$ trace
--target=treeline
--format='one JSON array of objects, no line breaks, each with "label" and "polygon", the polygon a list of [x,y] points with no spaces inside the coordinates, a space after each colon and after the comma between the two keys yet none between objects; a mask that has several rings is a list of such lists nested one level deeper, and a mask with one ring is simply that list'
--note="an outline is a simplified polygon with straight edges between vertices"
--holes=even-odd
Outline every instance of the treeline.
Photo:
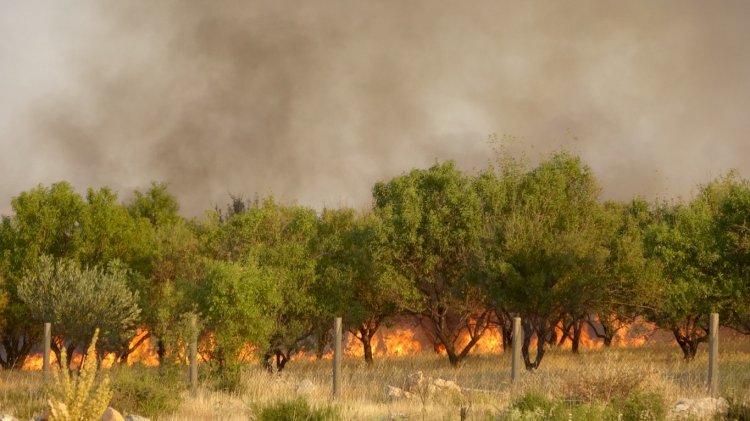
[{"label": "treeline", "polygon": [[[451,364],[458,365],[490,326],[500,327],[506,348],[510,344],[512,316],[523,317],[523,353],[528,370],[538,367],[548,346],[571,340],[575,353],[583,330],[590,326],[607,346],[622,328],[640,316],[673,333],[687,360],[694,357],[700,343],[707,340],[708,313],[719,312],[724,325],[750,334],[750,183],[732,172],[701,187],[692,200],[649,203],[639,198],[627,202],[601,201],[595,175],[575,155],[556,153],[533,168],[505,155],[478,174],[463,174],[451,161],[412,171],[374,185],[372,208],[366,212],[344,209],[315,210],[276,202],[273,198],[249,201],[234,197],[227,208],[210,210],[204,218],[187,219],[179,215],[177,202],[164,184],[154,184],[123,205],[111,189],[89,190],[83,198],[66,182],[33,188],[12,199],[13,215],[3,217],[0,229],[0,363],[4,368],[20,367],[41,337],[41,322],[52,321],[57,337],[53,345],[55,353],[85,344],[99,326],[101,353],[114,352],[123,363],[140,343],[131,343],[137,328],[146,329],[163,362],[172,361],[183,352],[191,315],[199,315],[202,352],[221,368],[236,366],[246,352],[256,352],[268,368],[281,370],[292,355],[304,349],[322,354],[329,341],[331,318],[338,315],[362,344],[366,361],[372,362],[371,340],[381,326],[402,315],[418,319],[427,335],[444,348]],[[528,349],[536,337],[536,350]]]}]

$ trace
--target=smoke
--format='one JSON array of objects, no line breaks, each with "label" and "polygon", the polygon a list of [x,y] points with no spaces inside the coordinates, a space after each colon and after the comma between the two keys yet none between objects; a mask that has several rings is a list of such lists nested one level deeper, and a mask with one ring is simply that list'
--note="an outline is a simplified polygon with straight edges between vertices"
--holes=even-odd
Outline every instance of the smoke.
[{"label": "smoke", "polygon": [[[282,199],[317,207],[367,205],[373,182],[437,160],[454,159],[467,170],[483,167],[492,158],[486,137],[491,133],[514,135],[535,156],[563,147],[580,154],[598,176],[606,197],[617,198],[687,195],[695,185],[735,167],[750,176],[747,111],[750,107],[749,3],[740,0],[718,3],[682,0],[618,2],[580,0],[565,2],[458,1],[296,2],[229,1],[189,2],[168,1],[78,2],[75,9],[43,5],[8,12],[1,35],[16,35],[0,44],[0,61],[10,63],[5,85],[13,84],[0,111],[0,163],[9,175],[0,185],[1,203],[38,183],[66,179],[82,187],[108,185],[124,193],[147,186],[151,180],[166,180],[189,215],[228,201],[229,193],[249,196],[273,193]],[[18,80],[35,81],[20,89]]]}]

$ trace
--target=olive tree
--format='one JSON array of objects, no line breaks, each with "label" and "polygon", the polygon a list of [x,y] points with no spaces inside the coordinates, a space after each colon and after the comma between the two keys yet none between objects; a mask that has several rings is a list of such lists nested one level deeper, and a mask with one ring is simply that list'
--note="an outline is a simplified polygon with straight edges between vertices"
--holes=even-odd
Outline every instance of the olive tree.
[{"label": "olive tree", "polygon": [[105,268],[98,267],[82,268],[74,261],[69,259],[56,260],[49,256],[42,256],[35,268],[22,279],[18,286],[18,296],[28,307],[35,321],[53,323],[55,336],[60,338],[60,343],[53,343],[52,347],[60,362],[61,346],[65,346],[69,356],[80,346],[89,342],[96,329],[100,329],[99,351],[104,352],[117,351],[122,341],[132,337],[140,311],[137,304],[137,294],[130,291],[127,286],[127,271],[115,261]]}]

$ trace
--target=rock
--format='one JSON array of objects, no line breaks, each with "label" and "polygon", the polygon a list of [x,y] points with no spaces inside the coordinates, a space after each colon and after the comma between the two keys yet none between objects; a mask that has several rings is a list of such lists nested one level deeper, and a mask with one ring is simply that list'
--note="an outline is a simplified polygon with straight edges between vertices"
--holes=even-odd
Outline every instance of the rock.
[{"label": "rock", "polygon": [[111,407],[107,407],[107,408],[102,416],[101,420],[104,421],[125,421],[124,417],[116,410]]},{"label": "rock", "polygon": [[0,421],[19,421],[19,420],[11,415],[7,414],[3,414],[1,415],[0,416]]},{"label": "rock", "polygon": [[133,414],[132,414],[125,416],[125,421],[150,421],[150,419],[148,418]]},{"label": "rock", "polygon": [[422,371],[418,371],[407,376],[405,383],[405,390],[414,390],[419,388],[424,385],[426,380],[424,375]]},{"label": "rock", "polygon": [[296,389],[297,393],[303,395],[309,395],[313,393],[315,391],[316,387],[314,383],[310,380],[309,379],[305,379],[299,383]]},{"label": "rock", "polygon": [[389,401],[394,401],[408,399],[412,399],[416,396],[409,392],[397,387],[386,385],[386,396]]},{"label": "rock", "polygon": [[693,399],[680,399],[675,405],[671,412],[675,418],[682,419],[686,418],[711,419],[720,414],[727,414],[729,407],[728,402],[723,398],[712,398]]},{"label": "rock", "polygon": [[461,387],[457,384],[455,382],[442,379],[439,378],[433,381],[433,385],[440,391],[444,391],[461,393]]}]

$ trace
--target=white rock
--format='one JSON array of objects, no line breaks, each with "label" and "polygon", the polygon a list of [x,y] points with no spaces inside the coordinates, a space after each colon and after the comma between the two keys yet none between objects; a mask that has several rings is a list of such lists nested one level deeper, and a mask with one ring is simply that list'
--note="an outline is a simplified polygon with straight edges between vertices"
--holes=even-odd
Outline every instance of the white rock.
[{"label": "white rock", "polygon": [[0,416],[0,421],[19,421],[19,420],[11,415],[7,414],[3,414],[1,415]]},{"label": "white rock", "polygon": [[709,419],[718,414],[724,414],[728,413],[729,405],[725,398],[712,398],[693,399],[679,399],[672,410],[673,415],[680,418],[688,418],[693,417],[699,419]]},{"label": "white rock", "polygon": [[461,387],[454,382],[439,378],[433,381],[433,385],[439,390],[444,391],[461,392]]},{"label": "white rock", "polygon": [[397,387],[386,385],[386,396],[389,401],[393,401],[407,399],[412,399],[416,396],[409,392]]},{"label": "white rock", "polygon": [[314,383],[311,380],[307,379],[302,380],[297,386],[296,390],[298,394],[305,395],[309,395],[313,393],[315,391],[316,387]]},{"label": "white rock", "polygon": [[107,408],[102,416],[101,420],[104,421],[125,421],[124,417],[116,410],[111,407],[107,407]]}]

